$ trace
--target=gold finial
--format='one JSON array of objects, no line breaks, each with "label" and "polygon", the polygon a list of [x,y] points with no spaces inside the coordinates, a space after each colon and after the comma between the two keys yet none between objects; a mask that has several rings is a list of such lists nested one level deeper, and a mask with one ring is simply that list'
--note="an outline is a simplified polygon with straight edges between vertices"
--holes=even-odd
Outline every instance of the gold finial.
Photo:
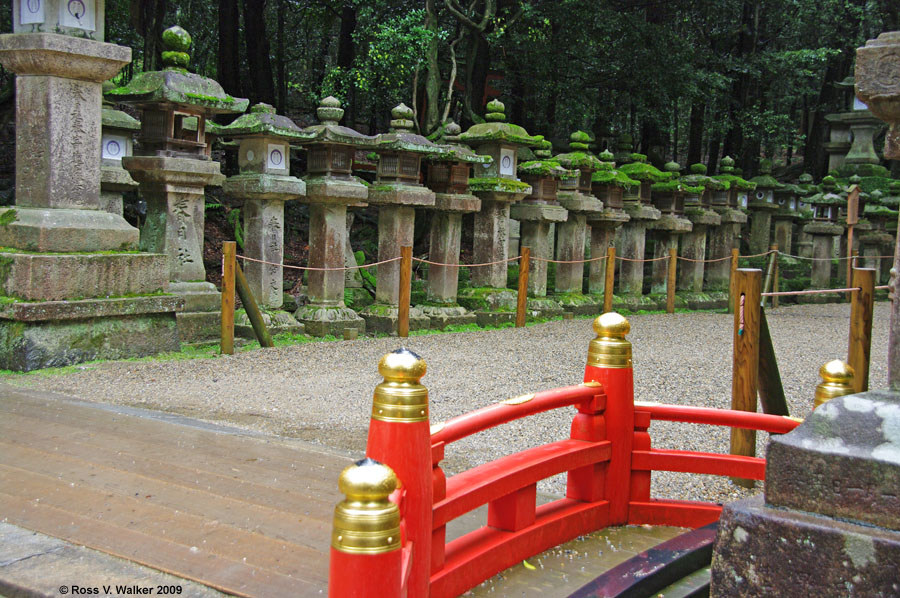
[{"label": "gold finial", "polygon": [[389,467],[369,458],[365,458],[344,469],[339,478],[339,489],[347,498],[336,506],[333,520],[332,545],[336,550],[347,553],[378,554],[400,549],[400,515],[397,505],[389,501],[388,497],[398,487],[398,480],[394,472]]},{"label": "gold finial", "polygon": [[591,342],[589,346],[588,365],[596,367],[615,368],[632,368],[632,345],[625,337],[630,331],[630,324],[625,317],[615,312],[607,312],[597,317],[593,323],[593,328],[597,335]]},{"label": "gold finial", "polygon": [[815,399],[814,408],[818,408],[822,404],[834,398],[851,394],[854,394],[853,383],[853,378],[855,374],[853,368],[843,361],[837,360],[833,360],[823,365],[819,370],[819,375],[822,379],[821,383],[817,385],[815,392]]},{"label": "gold finial", "polygon": [[385,355],[380,361],[378,367],[379,373],[384,377],[384,381],[376,386],[373,399],[372,419],[397,422],[411,422],[428,421],[428,390],[419,382],[426,372],[426,362],[416,354],[405,348],[401,348]]}]

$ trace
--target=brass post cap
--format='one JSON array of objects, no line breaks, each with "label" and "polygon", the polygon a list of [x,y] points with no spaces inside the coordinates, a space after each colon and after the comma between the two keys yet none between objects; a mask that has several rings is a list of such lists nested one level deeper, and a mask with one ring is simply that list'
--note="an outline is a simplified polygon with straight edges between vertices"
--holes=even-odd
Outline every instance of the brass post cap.
[{"label": "brass post cap", "polygon": [[398,486],[398,479],[391,468],[370,458],[365,458],[345,468],[339,478],[339,488],[347,497],[335,507],[332,532],[332,547],[341,552],[357,554],[377,554],[398,550],[401,544],[400,529],[400,515],[398,506],[389,500],[389,496]]},{"label": "brass post cap", "polygon": [[376,386],[373,397],[372,419],[382,421],[410,423],[428,421],[428,389],[420,383],[420,379],[425,375],[427,368],[425,360],[407,348],[401,348],[383,356],[378,365],[379,373],[384,377],[384,381]]},{"label": "brass post cap", "polygon": [[854,393],[853,381],[855,373],[852,367],[848,364],[840,360],[833,360],[820,367],[819,372],[822,382],[818,384],[815,390],[814,408],[818,407],[822,404],[834,398],[842,396],[849,395]]},{"label": "brass post cap", "polygon": [[625,338],[630,331],[630,322],[623,316],[615,312],[607,312],[597,317],[592,325],[597,337],[591,341],[589,347],[588,366],[608,368],[629,368],[633,367],[632,358],[632,343]]}]

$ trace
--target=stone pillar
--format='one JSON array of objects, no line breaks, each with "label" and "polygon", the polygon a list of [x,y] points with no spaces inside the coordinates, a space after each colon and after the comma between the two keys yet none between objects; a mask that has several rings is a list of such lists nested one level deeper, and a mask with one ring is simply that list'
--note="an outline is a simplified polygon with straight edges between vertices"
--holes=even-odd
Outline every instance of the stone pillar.
[{"label": "stone pillar", "polygon": [[768,447],[764,494],[725,505],[720,519],[712,562],[710,594],[711,598],[787,596],[814,596],[821,598],[897,596],[900,561],[900,505],[898,490],[900,479],[895,431],[900,427],[900,395],[886,391],[874,391],[831,399],[816,409],[800,426],[788,434],[771,436]]},{"label": "stone pillar", "polygon": [[472,286],[505,289],[507,285],[507,275],[508,265],[505,261],[508,257],[508,230],[510,207],[510,202],[502,199],[498,200],[483,195],[479,195],[482,201],[481,210],[474,215],[474,223],[473,259],[475,263],[481,263],[502,262],[487,266],[473,268],[471,272]]},{"label": "stone pillar", "polygon": [[[350,240],[350,233],[355,217],[353,209],[347,209],[346,219],[345,236],[344,267],[352,267],[357,265],[356,261]],[[344,271],[344,282],[345,288],[363,288],[362,277],[359,270],[354,269]],[[352,208],[357,207],[355,204],[347,207]],[[364,208],[367,204],[362,205]]]},{"label": "stone pillar", "polygon": [[[616,230],[625,223],[629,221],[628,215],[621,210],[606,209],[599,214],[590,217],[588,222],[591,228],[590,241],[590,254],[592,259],[606,256],[608,248],[614,245]],[[588,292],[593,295],[602,295],[605,289],[606,265],[606,259],[602,259],[589,262],[589,273]]]},{"label": "stone pillar", "polygon": [[785,254],[792,255],[793,245],[793,237],[792,230],[794,219],[792,216],[781,216],[775,215],[774,235],[775,243],[780,251]]},{"label": "stone pillar", "polygon": [[[832,282],[832,269],[831,261],[834,256],[833,250],[835,239],[843,233],[843,226],[826,222],[814,222],[805,226],[804,230],[813,236],[813,250],[811,270],[811,284],[813,289],[824,289],[831,288]],[[799,296],[798,300],[803,303],[822,303],[840,300],[840,294],[826,293],[828,294],[804,295]]]},{"label": "stone pillar", "polygon": [[[414,231],[415,212],[413,207],[401,205],[384,205],[379,208],[378,227],[378,262],[399,257],[401,246],[412,246]],[[400,261],[396,261],[377,266],[376,302],[397,307],[399,300]]]},{"label": "stone pillar", "polygon": [[630,295],[639,297],[642,293],[644,263],[630,260],[642,260],[644,257],[647,222],[634,219],[632,222],[618,230],[616,234],[616,246],[622,257],[627,259],[620,264],[619,291],[621,295]]},{"label": "stone pillar", "polygon": [[[284,202],[279,200],[269,200],[249,199],[244,201],[243,209],[244,229],[244,252],[248,257],[276,264],[283,264]],[[283,267],[247,261],[242,266],[251,291],[261,308],[279,309],[283,303]]]},{"label": "stone pillar", "polygon": [[880,285],[883,275],[882,261],[879,256],[887,255],[884,253],[884,247],[890,245],[893,241],[893,237],[883,231],[876,230],[862,235],[859,239],[862,249],[861,253],[863,257],[864,267],[875,269],[876,273],[875,277],[876,285]]},{"label": "stone pillar", "polygon": [[679,260],[676,287],[677,291],[684,291],[683,297],[691,309],[715,308],[719,307],[719,301],[703,295],[704,287],[704,278],[707,264],[703,260],[707,259],[707,238],[711,231],[721,226],[721,216],[713,211],[697,207],[686,209],[686,218],[692,223],[692,230],[683,234],[680,243],[681,248],[680,255],[685,258],[696,261]]},{"label": "stone pillar", "polygon": [[654,240],[656,240],[653,258],[667,258],[654,261],[651,266],[651,294],[665,294],[667,287],[668,258],[670,249],[678,249],[679,236],[692,231],[692,225],[690,221],[672,214],[666,214],[648,226],[653,232]]},{"label": "stone pillar", "polygon": [[[551,230],[553,223],[565,222],[569,215],[564,208],[555,204],[537,203],[528,201],[515,204],[510,209],[511,217],[520,223],[520,245],[530,247],[532,258],[550,259],[553,255],[553,247],[551,243]],[[548,262],[540,260],[532,259],[529,272],[527,308],[529,312],[536,312],[543,317],[554,317],[562,314],[563,310],[559,303],[547,296],[547,284]]]},{"label": "stone pillar", "polygon": [[[709,259],[716,259],[730,257],[732,249],[737,246],[737,238],[734,230],[747,220],[747,216],[738,210],[726,208],[717,208],[716,211],[721,218],[721,225],[710,229],[708,239],[708,252]],[[712,292],[728,294],[730,281],[731,264],[730,260],[721,260],[707,264],[707,278],[706,289]]]},{"label": "stone pillar", "polygon": [[[556,259],[563,261],[578,261],[584,259],[584,246],[586,234],[586,215],[578,212],[570,212],[566,221],[557,225],[558,236],[556,251]],[[556,293],[581,293],[583,286],[583,277],[584,263],[559,263],[556,268],[556,278],[555,289]]]},{"label": "stone pillar", "polygon": [[767,209],[760,207],[754,207],[750,216],[750,254],[758,254],[766,252],[770,245],[772,221],[772,211],[777,210],[777,206],[771,205],[772,209]]}]

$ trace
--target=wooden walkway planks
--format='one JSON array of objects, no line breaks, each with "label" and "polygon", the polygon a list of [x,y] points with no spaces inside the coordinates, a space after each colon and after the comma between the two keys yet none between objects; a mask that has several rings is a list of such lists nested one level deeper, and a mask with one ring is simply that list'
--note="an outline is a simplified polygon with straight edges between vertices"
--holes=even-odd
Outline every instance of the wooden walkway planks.
[{"label": "wooden walkway planks", "polygon": [[351,460],[295,442],[224,433],[131,415],[0,385],[0,516],[14,524],[74,542],[209,585],[225,592],[247,596],[318,596],[326,588],[332,511],[339,499],[336,476]]}]

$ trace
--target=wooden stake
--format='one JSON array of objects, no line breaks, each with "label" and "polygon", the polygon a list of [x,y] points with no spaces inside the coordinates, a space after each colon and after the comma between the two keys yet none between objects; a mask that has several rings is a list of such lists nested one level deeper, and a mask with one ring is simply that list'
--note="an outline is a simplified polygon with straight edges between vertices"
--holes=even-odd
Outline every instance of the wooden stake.
[{"label": "wooden stake", "polygon": [[[733,360],[732,409],[757,412],[757,397],[759,365],[760,291],[762,274],[760,269],[736,269],[733,277],[734,301]],[[754,430],[731,429],[731,455],[755,456],[756,444],[756,434]],[[741,478],[731,478],[735,484],[746,487],[754,487],[754,481]]]},{"label": "wooden stake", "polygon": [[615,275],[615,262],[616,250],[614,246],[609,246],[607,252],[605,277],[604,300],[603,313],[611,312],[613,308],[614,285]]},{"label": "wooden stake", "polygon": [[670,314],[674,313],[675,301],[676,274],[677,262],[677,248],[669,248],[669,256],[667,276],[667,285],[666,312]]},{"label": "wooden stake", "polygon": [[[779,280],[780,272],[778,254],[776,254],[775,257],[774,271],[773,290],[776,293],[780,291],[780,284]],[[780,296],[776,295],[772,297],[772,308],[778,308],[780,303],[779,297]]]},{"label": "wooden stake", "polygon": [[[763,293],[767,293],[771,291],[774,285],[775,264],[777,253],[770,253],[767,265],[765,278],[762,290]],[[769,250],[777,252],[778,246],[776,245],[770,245]],[[762,299],[761,304],[763,307],[765,304],[765,299]]]},{"label": "wooden stake", "polygon": [[781,378],[766,316],[764,307],[760,307],[760,316],[759,358],[758,377],[758,395],[763,412],[768,414],[788,416],[789,412]]},{"label": "wooden stake", "polygon": [[731,264],[729,288],[729,294],[728,313],[733,313],[736,308],[735,305],[735,290],[734,285],[735,277],[735,273],[738,268],[739,249],[735,248],[732,248],[731,253]]},{"label": "wooden stake", "polygon": [[409,336],[409,319],[411,288],[412,270],[412,246],[401,246],[401,256],[399,286],[398,325],[398,336],[404,338]]},{"label": "wooden stake", "polygon": [[522,245],[519,271],[518,286],[516,317],[515,327],[524,327],[526,322],[527,291],[530,266],[530,247]]},{"label": "wooden stake", "polygon": [[234,325],[235,303],[235,276],[236,254],[236,241],[225,241],[223,245],[223,271],[221,301],[221,333],[220,350],[222,354],[232,355],[234,351]]},{"label": "wooden stake", "polygon": [[265,326],[262,314],[254,298],[240,265],[235,264],[235,276],[237,293],[241,300],[252,326],[254,332],[261,346],[270,348],[275,346],[270,335]]},{"label": "wooden stake", "polygon": [[868,385],[873,317],[875,277],[875,269],[863,268],[852,268],[852,286],[860,289],[851,292],[851,320],[847,363],[853,368],[854,372],[853,382],[854,392],[863,392],[868,390]]}]

